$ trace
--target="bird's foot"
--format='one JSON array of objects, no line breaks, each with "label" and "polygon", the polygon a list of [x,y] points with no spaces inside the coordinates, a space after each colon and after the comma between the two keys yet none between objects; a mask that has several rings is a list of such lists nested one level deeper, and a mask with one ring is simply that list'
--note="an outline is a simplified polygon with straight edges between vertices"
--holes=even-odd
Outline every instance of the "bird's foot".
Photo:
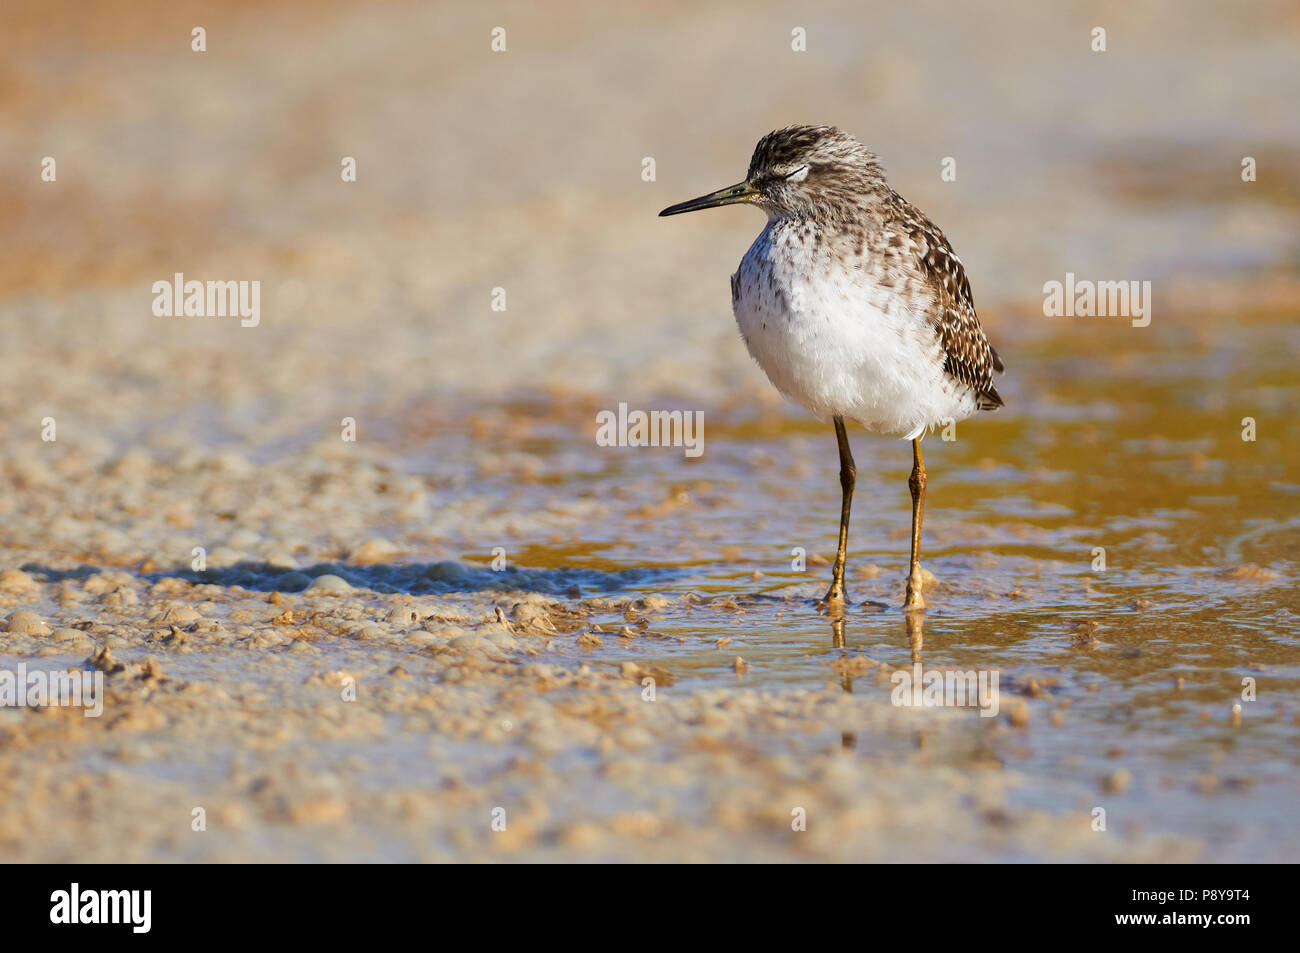
[{"label": "bird's foot", "polygon": [[845,608],[848,602],[842,580],[836,580],[825,595],[816,604],[819,611],[824,612],[832,611],[839,612]]}]

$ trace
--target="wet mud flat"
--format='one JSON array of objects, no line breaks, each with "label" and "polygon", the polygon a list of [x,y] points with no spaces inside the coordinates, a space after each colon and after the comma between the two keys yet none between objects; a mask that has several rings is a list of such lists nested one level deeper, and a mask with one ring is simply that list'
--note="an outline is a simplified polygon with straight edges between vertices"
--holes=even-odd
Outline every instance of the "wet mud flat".
[{"label": "wet mud flat", "polygon": [[[1071,819],[1010,805],[1021,778],[1001,765],[997,750],[1022,730],[1003,720],[981,725],[950,711],[907,711],[843,689],[845,679],[878,684],[889,666],[859,655],[827,664],[820,688],[748,687],[743,683],[693,688],[631,646],[609,658],[598,654],[605,643],[670,638],[653,630],[675,607],[665,598],[558,602],[537,593],[429,599],[370,596],[363,607],[327,588],[299,596],[266,595],[166,578],[151,584],[111,570],[57,586],[68,624],[52,629],[19,612],[9,615],[6,649],[48,666],[87,664],[106,673],[105,712],[97,719],[70,708],[7,712],[3,729],[6,809],[0,843],[10,860],[478,860],[495,858],[611,860],[810,859],[866,860],[973,859],[991,852],[1018,859],[1181,859],[1197,855],[1196,845],[1172,836],[1099,837],[1083,812]],[[40,583],[22,570],[8,570],[1,584],[30,598]],[[204,831],[193,831],[195,808],[202,809]],[[689,614],[734,612],[692,605]]]},{"label": "wet mud flat", "polygon": [[[3,856],[15,860],[487,860],[1282,860],[1293,851],[1300,654],[1295,627],[1294,520],[1275,504],[1293,491],[1287,475],[1233,433],[1216,440],[1137,439],[1142,422],[1103,412],[1094,437],[1046,441],[1018,425],[936,448],[926,552],[929,610],[911,625],[899,609],[906,550],[905,454],[862,435],[847,614],[838,621],[820,614],[838,492],[821,426],[781,410],[717,413],[703,462],[686,467],[677,451],[597,447],[584,400],[548,397],[465,413],[455,406],[401,416],[457,452],[422,456],[402,431],[349,445],[333,437],[259,460],[227,448],[53,446],[46,458],[5,463],[1,665],[101,671],[107,691],[101,718],[70,708],[0,710]],[[896,705],[895,677],[920,671],[997,674],[998,708]],[[1148,500],[1095,491],[1137,464],[1151,474]],[[1073,457],[1111,447],[1108,464],[1084,468]],[[1257,701],[1241,702],[1243,677],[1257,681]],[[1108,549],[1108,568],[1094,569],[1097,543]],[[1251,495],[1263,471],[1272,496]]]}]

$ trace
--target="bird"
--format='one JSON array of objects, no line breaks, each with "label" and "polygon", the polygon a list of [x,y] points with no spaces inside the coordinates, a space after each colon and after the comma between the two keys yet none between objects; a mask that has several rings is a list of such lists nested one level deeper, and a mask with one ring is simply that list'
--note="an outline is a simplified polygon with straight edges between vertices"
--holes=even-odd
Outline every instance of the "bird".
[{"label": "bird", "polygon": [[1004,406],[992,379],[1005,369],[979,322],[965,268],[940,228],[888,185],[880,159],[855,137],[832,125],[793,125],[768,133],[757,142],[744,181],[661,210],[662,217],[735,204],[755,205],[769,219],[731,277],[732,311],[748,351],[778,391],[820,419],[833,421],[840,462],[841,509],[838,542],[831,585],[818,606],[844,607],[846,599],[844,580],[849,522],[856,472],[845,421],[855,421],[867,431],[911,440],[913,464],[908,483],[912,501],[911,552],[903,609],[909,613],[925,609],[920,553],[927,479],[921,439],[935,428]]}]

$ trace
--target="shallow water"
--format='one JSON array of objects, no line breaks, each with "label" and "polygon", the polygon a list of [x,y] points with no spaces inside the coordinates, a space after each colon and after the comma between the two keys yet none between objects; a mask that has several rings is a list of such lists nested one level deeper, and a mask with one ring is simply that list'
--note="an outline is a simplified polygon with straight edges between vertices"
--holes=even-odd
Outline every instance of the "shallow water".
[{"label": "shallow water", "polygon": [[[524,569],[569,571],[556,587],[699,598],[647,613],[649,632],[618,638],[622,619],[602,626],[604,646],[566,654],[596,662],[663,666],[679,678],[674,688],[812,686],[840,680],[833,662],[860,654],[897,668],[919,659],[926,668],[998,671],[1004,719],[1017,698],[1029,701],[1029,719],[1004,766],[1025,773],[1019,802],[1056,811],[1096,801],[1101,779],[1123,769],[1132,781],[1104,798],[1132,825],[1205,837],[1221,859],[1247,860],[1295,848],[1293,813],[1300,786],[1300,483],[1300,429],[1287,411],[1300,397],[1293,366],[1300,330],[1285,314],[1155,330],[1085,322],[1020,342],[999,341],[1008,365],[1006,410],[959,424],[955,442],[933,434],[925,443],[930,480],[922,564],[937,576],[922,623],[910,631],[899,608],[908,546],[907,444],[851,430],[858,470],[848,575],[851,600],[841,647],[831,624],[813,605],[830,577],[826,564],[792,571],[792,547],[832,557],[839,495],[831,429],[790,409],[762,415],[706,411],[706,454],[692,462],[672,448],[600,448],[559,426],[528,445],[548,462],[542,486],[608,501],[610,514],[568,539],[515,543],[509,560]],[[488,480],[512,507],[528,508],[529,486],[500,475]],[[844,680],[845,689],[889,700],[891,684],[870,676]],[[1243,440],[1243,416],[1256,419],[1256,440]],[[642,583],[609,574],[654,569]],[[1243,699],[1243,680],[1254,679],[1255,700]],[[482,551],[463,553],[466,561],[487,563]],[[1233,705],[1241,704],[1240,726],[1231,725]],[[749,665],[742,676],[733,669],[737,655]]]},{"label": "shallow water", "polygon": [[[968,771],[995,763],[1018,779],[1008,806],[1038,809],[1084,826],[1099,805],[1125,835],[1174,833],[1206,843],[1214,860],[1286,859],[1297,848],[1293,809],[1300,791],[1299,427],[1287,411],[1300,397],[1291,358],[1300,348],[1300,328],[1281,312],[1217,323],[1192,315],[1172,328],[1060,323],[999,344],[1010,371],[1000,384],[1008,407],[958,424],[954,441],[933,433],[924,443],[930,477],[922,564],[935,575],[924,616],[909,621],[900,610],[908,543],[908,444],[850,430],[858,471],[848,571],[851,604],[842,621],[826,617],[814,604],[827,585],[838,512],[837,462],[831,428],[788,406],[691,406],[705,413],[705,454],[689,460],[679,448],[598,447],[590,398],[561,394],[397,414],[372,429],[372,450],[390,460],[394,478],[417,478],[435,492],[435,510],[473,504],[484,522],[461,518],[445,552],[429,553],[419,520],[370,515],[365,531],[394,539],[400,555],[374,565],[338,561],[273,566],[253,558],[194,574],[179,559],[140,575],[155,584],[175,575],[232,594],[300,591],[315,576],[334,573],[354,586],[348,605],[381,614],[396,593],[427,609],[462,594],[542,593],[587,613],[542,653],[543,660],[617,670],[627,663],[671,674],[662,692],[682,693],[834,688],[891,706],[891,673],[919,662],[925,671],[997,674],[997,717],[964,709],[970,733],[940,761]],[[754,757],[842,746],[861,758],[892,761],[906,754],[896,738],[828,727],[801,738],[752,738]],[[370,784],[436,781],[445,769],[413,756],[409,740],[371,747]],[[448,740],[435,762],[453,760],[476,777],[509,760],[509,745]],[[202,681],[248,663],[238,655],[170,659],[169,672]],[[292,460],[302,448],[286,440],[262,448],[260,465]],[[526,523],[536,513],[560,514],[563,531]],[[346,756],[342,747],[302,754],[325,765]],[[427,426],[438,433],[426,454],[411,433]],[[64,577],[47,566],[23,567],[47,583]],[[329,648],[331,663],[347,668],[353,650]],[[917,745],[932,728],[926,712],[917,712]],[[1243,440],[1243,417],[1255,418],[1255,440]],[[247,676],[265,682],[284,677],[274,668]],[[791,566],[796,546],[808,554],[803,572]],[[505,550],[505,570],[490,568],[496,546]],[[599,802],[616,797],[596,784],[588,795]]]}]

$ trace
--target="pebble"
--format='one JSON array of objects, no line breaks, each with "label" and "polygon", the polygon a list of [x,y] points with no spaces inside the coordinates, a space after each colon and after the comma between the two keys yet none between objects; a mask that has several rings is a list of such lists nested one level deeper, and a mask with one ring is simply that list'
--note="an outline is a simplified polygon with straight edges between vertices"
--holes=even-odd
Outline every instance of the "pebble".
[{"label": "pebble", "polygon": [[352,591],[353,587],[345,580],[337,575],[329,574],[323,574],[315,579],[307,588],[308,592],[328,594],[344,594]]},{"label": "pebble", "polygon": [[198,621],[202,618],[198,612],[189,606],[181,605],[173,605],[153,615],[149,621],[171,625],[184,625]]},{"label": "pebble", "polygon": [[102,604],[113,606],[131,606],[139,603],[139,598],[135,590],[124,587],[119,588],[103,594],[96,601]]},{"label": "pebble", "polygon": [[465,580],[468,575],[467,570],[460,564],[449,561],[443,561],[430,565],[423,573],[425,578],[436,581],[453,582],[460,582]]},{"label": "pebble", "polygon": [[1014,704],[1010,706],[1008,713],[1008,721],[1014,727],[1022,729],[1027,727],[1029,723],[1029,707],[1022,701],[1017,700]]},{"label": "pebble", "polygon": [[5,629],[8,633],[27,635],[49,635],[49,628],[38,614],[27,611],[19,611],[11,614],[7,617]]},{"label": "pebble", "polygon": [[349,558],[352,563],[359,565],[372,565],[390,558],[398,552],[397,547],[392,543],[381,538],[372,538],[351,552]]},{"label": "pebble", "polygon": [[1105,778],[1103,784],[1105,790],[1109,793],[1121,793],[1127,789],[1131,782],[1131,775],[1129,771],[1121,768],[1108,774]]},{"label": "pebble", "polygon": [[0,572],[0,591],[13,592],[19,592],[38,587],[38,584],[30,574],[22,570],[11,569]]},{"label": "pebble", "polygon": [[258,533],[246,528],[240,528],[232,532],[226,541],[226,545],[235,549],[248,549],[256,546],[262,541],[262,537]]}]

